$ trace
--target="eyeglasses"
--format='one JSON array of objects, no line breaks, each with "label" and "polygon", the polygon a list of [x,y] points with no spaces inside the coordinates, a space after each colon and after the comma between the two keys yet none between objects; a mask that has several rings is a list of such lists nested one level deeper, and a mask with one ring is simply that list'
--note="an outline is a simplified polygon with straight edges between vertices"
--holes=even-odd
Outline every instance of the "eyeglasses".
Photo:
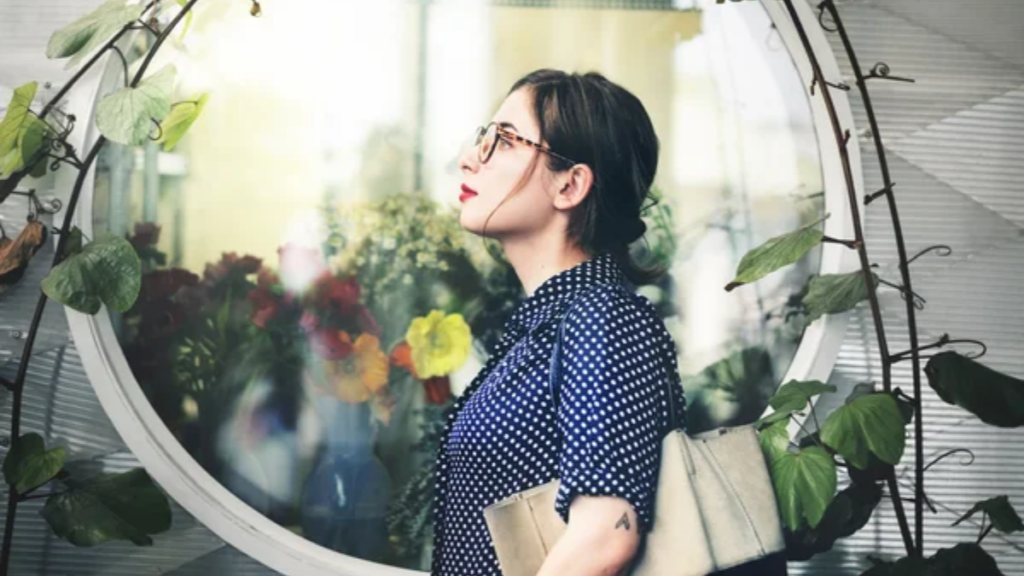
[{"label": "eyeglasses", "polygon": [[578,163],[549,149],[550,148],[502,128],[494,121],[485,126],[477,127],[475,143],[478,154],[478,158],[481,164],[486,164],[493,154],[494,150],[497,146],[499,138],[505,138],[526,144],[570,164]]}]

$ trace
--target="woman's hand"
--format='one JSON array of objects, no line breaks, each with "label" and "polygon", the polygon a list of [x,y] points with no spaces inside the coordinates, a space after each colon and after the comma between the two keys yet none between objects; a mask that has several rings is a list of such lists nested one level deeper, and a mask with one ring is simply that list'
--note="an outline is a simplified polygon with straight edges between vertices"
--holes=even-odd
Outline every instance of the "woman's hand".
[{"label": "woman's hand", "polygon": [[625,499],[614,496],[599,496],[577,495],[570,506],[568,527],[548,555],[537,576],[618,576],[624,573],[637,551],[640,541],[635,510]]}]

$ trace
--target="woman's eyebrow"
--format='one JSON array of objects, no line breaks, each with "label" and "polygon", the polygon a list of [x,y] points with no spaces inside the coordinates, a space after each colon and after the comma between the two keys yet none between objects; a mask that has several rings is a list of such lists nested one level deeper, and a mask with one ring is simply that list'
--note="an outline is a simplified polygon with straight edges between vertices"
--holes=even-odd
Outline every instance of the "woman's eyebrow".
[{"label": "woman's eyebrow", "polygon": [[509,122],[499,122],[498,125],[503,128],[509,129],[509,128],[517,132],[518,132],[518,130],[513,123]]}]

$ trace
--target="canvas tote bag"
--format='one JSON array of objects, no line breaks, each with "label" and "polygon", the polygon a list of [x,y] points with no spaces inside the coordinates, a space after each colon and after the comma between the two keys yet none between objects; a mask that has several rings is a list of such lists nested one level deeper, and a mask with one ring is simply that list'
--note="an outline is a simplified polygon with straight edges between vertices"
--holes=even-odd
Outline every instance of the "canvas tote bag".
[{"label": "canvas tote bag", "polygon": [[[755,560],[784,549],[785,545],[777,503],[765,460],[753,425],[727,427],[691,436],[674,424],[662,441],[653,524],[631,565],[630,576],[703,576]],[[553,508],[559,484],[557,479],[505,498],[485,508],[484,517],[494,545],[503,576],[536,576],[549,552],[567,527]],[[559,381],[560,342],[564,332],[564,315],[551,359],[551,392],[557,412],[557,389]]]}]

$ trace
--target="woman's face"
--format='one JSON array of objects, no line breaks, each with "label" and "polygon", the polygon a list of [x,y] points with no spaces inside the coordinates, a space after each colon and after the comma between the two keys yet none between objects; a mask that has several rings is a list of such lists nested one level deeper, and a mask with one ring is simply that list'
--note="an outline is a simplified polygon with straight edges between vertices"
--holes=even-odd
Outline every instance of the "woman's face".
[{"label": "woman's face", "polygon": [[[477,234],[483,234],[486,220],[486,236],[501,240],[530,235],[549,226],[555,212],[552,201],[557,191],[557,182],[546,165],[547,158],[539,158],[536,169],[529,176],[525,176],[535,155],[542,153],[530,146],[499,137],[495,150],[486,164],[480,164],[476,146],[467,147],[458,161],[463,175],[463,189],[457,192],[462,195],[466,187],[477,194],[461,200],[460,224],[466,229]],[[523,88],[508,96],[491,119],[507,130],[518,134],[535,142],[539,142],[539,127],[533,115],[529,93]],[[525,178],[522,187],[497,209],[503,199]]]}]

